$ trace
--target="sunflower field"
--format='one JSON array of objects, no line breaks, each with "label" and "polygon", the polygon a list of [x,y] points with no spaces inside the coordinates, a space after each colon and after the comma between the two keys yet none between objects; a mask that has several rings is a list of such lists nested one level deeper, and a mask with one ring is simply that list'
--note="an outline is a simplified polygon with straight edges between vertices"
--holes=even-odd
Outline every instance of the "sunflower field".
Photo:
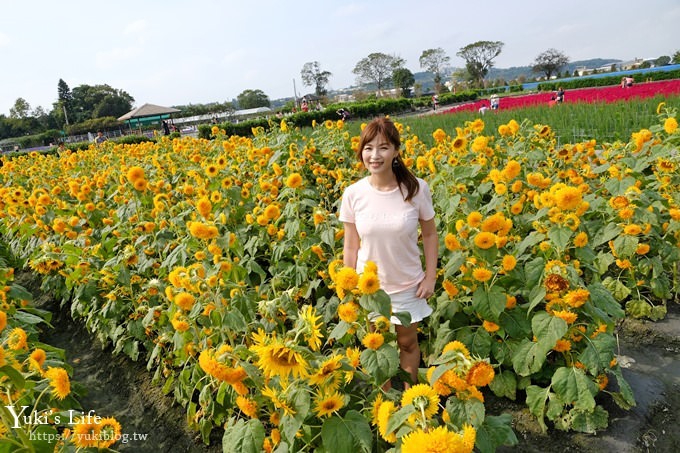
[{"label": "sunflower field", "polygon": [[[489,132],[480,118],[452,130],[433,130],[431,147],[401,123],[404,162],[432,188],[440,241],[439,277],[431,317],[420,325],[424,365],[419,381],[406,390],[383,390],[383,383],[401,375],[389,302],[371,265],[360,275],[341,264],[343,228],[336,215],[343,189],[365,174],[353,153],[359,142],[342,121],[317,124],[303,130],[277,122],[267,131],[256,129],[251,137],[226,136],[215,126],[212,140],[187,137],[130,145],[108,143],[79,152],[50,155],[32,154],[4,160],[0,172],[0,234],[15,256],[42,277],[42,288],[58,297],[99,339],[135,360],[143,360],[159,385],[186,409],[186,421],[208,442],[213,429],[224,429],[223,450],[244,452],[327,451],[441,451],[433,448],[488,452],[516,442],[509,414],[488,415],[483,404],[485,392],[514,400],[521,396],[541,427],[591,432],[607,427],[608,415],[600,402],[607,397],[625,409],[636,403],[617,363],[615,327],[626,315],[662,319],[667,301],[677,298],[680,227],[680,182],[676,110],[658,105],[658,123],[633,134],[628,142],[599,143],[594,140],[558,146],[550,126],[512,120]],[[17,377],[0,382],[7,394],[17,390]],[[368,312],[382,314],[371,329]]]}]

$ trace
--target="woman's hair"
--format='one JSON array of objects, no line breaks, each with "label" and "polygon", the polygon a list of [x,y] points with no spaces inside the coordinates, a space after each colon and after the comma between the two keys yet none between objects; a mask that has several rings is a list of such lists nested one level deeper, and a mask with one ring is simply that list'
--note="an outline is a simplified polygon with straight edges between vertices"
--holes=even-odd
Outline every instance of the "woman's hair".
[{"label": "woman's hair", "polygon": [[[364,146],[378,136],[381,136],[393,145],[398,152],[400,150],[401,142],[399,132],[394,124],[389,118],[379,117],[367,124],[361,132],[359,146],[356,154],[359,161],[363,162],[362,157]],[[402,187],[406,189],[405,201],[410,201],[418,192],[420,187],[417,179],[413,173],[407,168],[402,159],[399,153],[392,164],[392,169],[396,177],[399,188],[403,196],[403,191]]]}]

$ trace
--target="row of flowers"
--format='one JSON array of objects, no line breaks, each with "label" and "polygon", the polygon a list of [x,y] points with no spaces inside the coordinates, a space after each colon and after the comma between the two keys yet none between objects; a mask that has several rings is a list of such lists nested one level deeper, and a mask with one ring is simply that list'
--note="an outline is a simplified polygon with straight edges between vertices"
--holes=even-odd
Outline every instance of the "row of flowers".
[{"label": "row of flowers", "polygon": [[0,445],[8,451],[48,451],[71,452],[90,448],[101,449],[114,445],[121,438],[121,427],[114,417],[101,417],[92,413],[85,414],[72,391],[69,366],[65,361],[64,351],[40,342],[39,333],[49,325],[50,313],[34,307],[31,293],[14,282],[14,269],[0,266],[0,398],[2,402],[0,409]]},{"label": "row of flowers", "polygon": [[[284,121],[268,132],[253,130],[254,138],[224,137],[216,127],[213,140],[185,138],[132,145],[111,144],[59,156],[27,156],[4,162],[0,172],[0,213],[4,238],[43,278],[43,287],[71,302],[71,311],[103,339],[136,360],[144,359],[157,381],[187,408],[187,420],[207,441],[213,427],[225,427],[225,443],[247,451],[312,448],[332,445],[344,450],[397,447],[410,452],[437,438],[486,451],[514,440],[507,416],[485,416],[481,386],[511,400],[525,394],[528,407],[544,427],[546,417],[558,428],[590,431],[607,426],[607,416],[595,397],[608,392],[624,408],[635,404],[615,358],[614,326],[626,313],[662,317],[666,300],[673,297],[680,217],[676,152],[678,137],[675,111],[659,106],[660,124],[634,133],[629,143],[598,144],[594,140],[557,147],[551,127],[511,121],[489,134],[480,119],[451,131],[434,130],[435,145],[429,148],[402,123],[405,163],[432,186],[440,236],[440,273],[431,317],[420,326],[425,365],[418,383],[405,392],[383,390],[383,383],[399,374],[397,347],[389,319],[389,302],[374,274],[358,276],[339,265],[343,232],[335,214],[343,189],[363,174],[352,154],[358,143],[341,121],[313,125],[311,130],[290,129]],[[367,315],[372,310],[384,316],[372,332]],[[618,391],[610,390],[608,379],[616,378]]]}]

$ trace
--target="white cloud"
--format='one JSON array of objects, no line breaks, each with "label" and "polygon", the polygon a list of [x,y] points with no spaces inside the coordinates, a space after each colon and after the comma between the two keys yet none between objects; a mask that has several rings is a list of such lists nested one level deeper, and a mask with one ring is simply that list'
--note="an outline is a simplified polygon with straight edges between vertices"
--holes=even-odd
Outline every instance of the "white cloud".
[{"label": "white cloud", "polygon": [[0,47],[4,47],[9,45],[11,41],[10,37],[4,33],[0,32]]},{"label": "white cloud", "polygon": [[235,49],[225,55],[222,59],[222,63],[229,65],[237,64],[245,61],[248,54],[247,50],[243,48]]},{"label": "white cloud", "polygon": [[146,20],[141,19],[128,24],[125,28],[123,32],[124,36],[140,36],[145,35],[148,31],[148,24]]},{"label": "white cloud", "polygon": [[366,9],[364,5],[362,5],[355,3],[349,3],[338,8],[334,11],[333,15],[337,17],[344,17],[353,16],[357,15]]},{"label": "white cloud", "polygon": [[120,63],[124,63],[142,54],[141,47],[129,47],[123,48],[117,47],[110,50],[97,52],[95,57],[96,65],[100,68],[105,69],[109,69],[119,65]]}]

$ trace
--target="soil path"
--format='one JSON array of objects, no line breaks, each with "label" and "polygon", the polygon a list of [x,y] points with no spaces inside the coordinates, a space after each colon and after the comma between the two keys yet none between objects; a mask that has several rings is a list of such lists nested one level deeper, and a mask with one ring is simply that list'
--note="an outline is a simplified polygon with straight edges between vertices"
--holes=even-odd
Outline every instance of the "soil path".
[{"label": "soil path", "polygon": [[221,437],[218,432],[207,447],[195,432],[188,430],[183,408],[175,404],[173,398],[164,394],[158,385],[151,383],[152,376],[142,363],[134,362],[124,355],[113,355],[110,347],[106,348],[84,328],[81,322],[76,321],[50,297],[40,292],[38,282],[29,274],[23,274],[17,277],[17,282],[31,291],[36,300],[36,306],[53,312],[52,327],[45,329],[40,341],[65,350],[67,363],[73,367],[72,380],[83,412],[93,411],[101,417],[114,416],[122,426],[122,439],[111,448],[121,452],[150,453],[176,452],[199,453],[221,452]]}]

